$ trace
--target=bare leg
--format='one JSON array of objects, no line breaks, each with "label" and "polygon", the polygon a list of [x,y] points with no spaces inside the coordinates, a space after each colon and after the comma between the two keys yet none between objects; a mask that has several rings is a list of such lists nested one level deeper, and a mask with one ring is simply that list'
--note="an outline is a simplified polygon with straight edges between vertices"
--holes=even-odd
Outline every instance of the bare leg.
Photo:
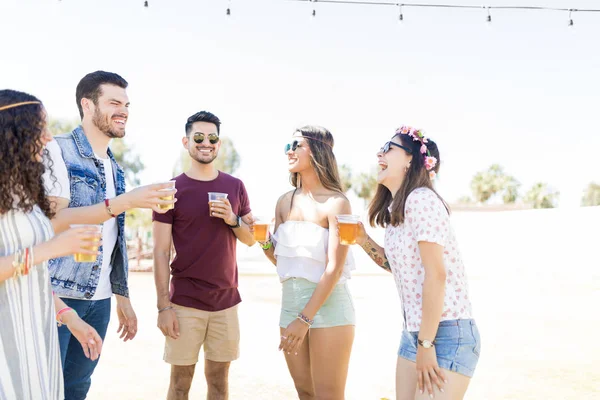
[{"label": "bare leg", "polygon": [[205,375],[208,387],[207,400],[228,400],[228,375],[230,364],[230,362],[218,362],[207,360],[205,360]]},{"label": "bare leg", "polygon": [[185,366],[181,366],[171,365],[171,377],[167,400],[188,400],[188,396],[195,370],[195,365]]},{"label": "bare leg", "polygon": [[343,400],[345,397],[345,388],[351,351],[354,338],[354,325],[326,328],[320,328],[310,329],[310,356],[312,363],[312,373],[315,389],[316,399],[321,400]]},{"label": "bare leg", "polygon": [[[396,375],[396,400],[430,400],[429,394],[426,391],[422,394],[419,393],[417,385],[416,363],[405,359],[398,356]],[[438,400],[459,400],[463,399],[470,382],[470,378],[460,374],[443,369],[444,373],[448,381],[444,386],[444,393],[440,393],[438,389],[434,389],[434,398]]]},{"label": "bare leg", "polygon": [[[307,333],[307,336],[298,351],[298,355],[284,353],[290,374],[293,380],[300,400],[311,400],[316,399],[314,387],[311,372],[311,363],[309,351],[309,346],[310,338]],[[282,335],[285,329],[280,328],[280,332]]]}]

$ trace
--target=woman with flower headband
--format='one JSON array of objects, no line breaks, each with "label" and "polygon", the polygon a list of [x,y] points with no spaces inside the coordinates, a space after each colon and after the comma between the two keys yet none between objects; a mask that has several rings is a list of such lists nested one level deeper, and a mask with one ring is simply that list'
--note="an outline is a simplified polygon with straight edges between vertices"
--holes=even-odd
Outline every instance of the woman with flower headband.
[{"label": "woman with flower headband", "polygon": [[353,265],[352,257],[348,252],[348,246],[340,245],[337,235],[337,215],[351,213],[350,203],[343,192],[333,151],[334,138],[328,130],[315,126],[306,126],[296,131],[286,149],[291,182],[295,189],[281,196],[277,203],[275,214],[275,233],[268,241],[260,243],[266,255],[276,267],[282,284],[282,306],[280,318],[280,348],[284,353],[288,367],[300,399],[343,399],[351,350],[354,337],[355,311],[347,285]]},{"label": "woman with flower headband", "polygon": [[45,169],[42,161],[45,145],[53,139],[47,128],[46,115],[43,105],[38,99],[25,93],[9,90],[0,90],[0,332],[0,399],[36,399],[64,400],[63,379],[56,322],[65,324],[81,344],[87,357],[97,359],[101,350],[102,340],[94,329],[84,322],[52,292],[49,279],[47,260],[75,253],[92,254],[97,253],[87,249],[98,233],[85,228],[74,228],[54,237],[49,218],[53,216],[52,207],[44,189],[42,177]]},{"label": "woman with flower headband", "polygon": [[398,353],[396,384],[397,399],[422,399],[430,397],[440,399],[463,399],[478,360],[480,349],[480,336],[472,315],[464,267],[455,235],[450,223],[448,206],[435,190],[432,182],[440,168],[440,157],[437,145],[419,130],[403,125],[377,154],[380,168],[377,192],[369,207],[369,221],[371,225],[385,227],[385,248],[380,246],[367,235],[364,226],[360,224],[357,242],[379,266],[393,273],[403,307],[404,328]]}]

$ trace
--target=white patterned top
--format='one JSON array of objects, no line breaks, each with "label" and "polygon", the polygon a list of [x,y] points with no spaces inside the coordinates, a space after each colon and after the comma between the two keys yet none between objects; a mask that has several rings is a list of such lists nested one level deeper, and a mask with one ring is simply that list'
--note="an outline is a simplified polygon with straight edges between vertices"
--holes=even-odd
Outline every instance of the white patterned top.
[{"label": "white patterned top", "polygon": [[458,247],[454,231],[450,223],[449,215],[440,198],[431,190],[427,188],[418,188],[409,194],[405,206],[405,219],[404,223],[396,227],[390,225],[386,226],[385,243],[385,252],[391,267],[403,306],[407,330],[412,332],[419,331],[422,317],[422,295],[425,272],[421,259],[418,243],[422,241],[436,243],[444,247],[444,253],[443,258],[447,276],[443,312],[441,320],[466,319],[472,318],[472,311],[468,293],[467,280],[463,263]]}]

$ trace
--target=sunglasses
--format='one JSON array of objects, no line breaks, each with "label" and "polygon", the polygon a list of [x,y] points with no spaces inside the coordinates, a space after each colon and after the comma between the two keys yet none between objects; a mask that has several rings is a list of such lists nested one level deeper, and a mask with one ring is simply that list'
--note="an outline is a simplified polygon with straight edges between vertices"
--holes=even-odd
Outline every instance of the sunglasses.
[{"label": "sunglasses", "polygon": [[[302,143],[297,140],[293,140],[292,142],[285,145],[285,149],[284,151],[286,154],[291,150],[295,152],[298,147],[302,147]],[[322,140],[315,138],[307,136],[303,136],[301,137],[305,139],[314,140],[323,143],[330,147],[332,147],[332,145]]]},{"label": "sunglasses", "polygon": [[[205,134],[203,133],[194,133],[193,139],[195,143],[199,144],[203,142],[205,138]],[[218,134],[212,133],[211,132],[208,136],[209,141],[211,144],[215,144],[219,142],[220,139]]]},{"label": "sunglasses", "polygon": [[284,151],[286,154],[291,150],[295,152],[296,151],[298,147],[302,147],[301,143],[297,140],[295,140],[285,145],[285,149]]},{"label": "sunglasses", "polygon": [[412,150],[411,149],[407,147],[396,143],[391,141],[386,142],[384,145],[380,150],[383,154],[387,153],[391,148],[393,146],[395,146],[403,149],[410,154],[412,154]]}]

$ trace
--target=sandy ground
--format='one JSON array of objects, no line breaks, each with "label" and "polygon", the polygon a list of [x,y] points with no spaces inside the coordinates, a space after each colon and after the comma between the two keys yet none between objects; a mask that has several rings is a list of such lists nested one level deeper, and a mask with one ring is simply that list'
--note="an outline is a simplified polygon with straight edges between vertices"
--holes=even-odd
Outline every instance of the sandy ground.
[{"label": "sandy ground", "polygon": [[[467,266],[476,319],[482,335],[482,356],[466,399],[498,400],[503,399],[600,399],[600,346],[596,336],[600,326],[597,308],[600,303],[600,255],[598,247],[600,208],[576,216],[553,213],[510,212],[485,216],[472,214],[455,216],[456,224]],[[240,252],[240,288],[243,298],[240,313],[242,334],[240,359],[232,364],[230,375],[230,399],[295,399],[295,392],[282,355],[277,351],[280,286],[273,268],[263,261],[255,248]],[[400,305],[392,277],[371,265],[355,250],[359,267],[350,283],[357,314],[356,337],[351,360],[346,399],[363,400],[394,398],[394,371],[400,335]],[[152,273],[130,273],[132,300],[138,315],[140,332],[132,342],[120,342],[116,334],[117,325],[114,313],[101,360],[94,376],[89,399],[164,399],[169,381],[169,366],[162,361],[164,340],[156,325],[155,294]],[[204,399],[206,386],[200,365],[192,386],[191,399]]]}]

